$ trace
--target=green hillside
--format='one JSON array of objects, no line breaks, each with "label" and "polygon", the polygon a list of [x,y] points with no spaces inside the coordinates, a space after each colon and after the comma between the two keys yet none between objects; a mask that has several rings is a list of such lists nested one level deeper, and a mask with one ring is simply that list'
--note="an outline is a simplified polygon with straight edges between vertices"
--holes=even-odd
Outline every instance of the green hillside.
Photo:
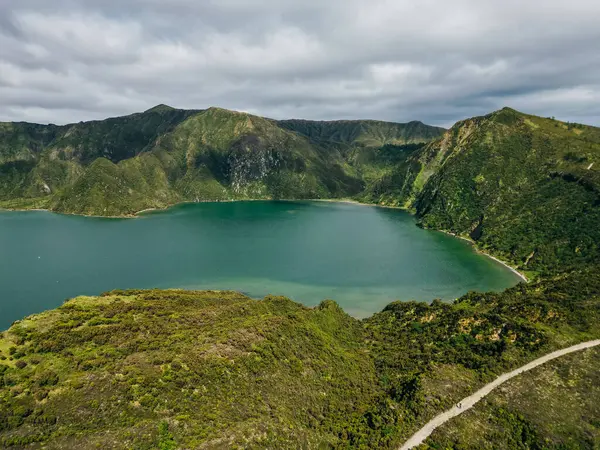
[{"label": "green hillside", "polygon": [[560,270],[599,260],[600,256],[600,176],[600,130],[592,127],[562,123],[554,120],[524,115],[508,108],[484,117],[462,123],[449,132],[450,140],[429,147],[421,158],[429,159],[433,153],[437,157],[423,169],[425,173],[440,160],[436,174],[428,180],[415,205],[424,225],[469,235],[483,247],[525,269],[538,272]]},{"label": "green hillside", "polygon": [[417,121],[406,123],[395,123],[370,120],[313,121],[292,119],[277,122],[280,126],[305,136],[315,145],[326,148],[333,152],[338,152],[350,163],[358,177],[365,181],[365,189],[357,195],[361,199],[367,199],[374,198],[378,192],[387,193],[396,189],[395,181],[390,183],[385,182],[395,173],[401,172],[406,166],[409,156],[419,149],[426,143],[440,137],[446,131],[442,128],[429,126]]},{"label": "green hillside", "polygon": [[414,209],[423,226],[447,231],[474,239],[479,247],[512,263],[525,271],[544,274],[600,260],[600,170],[600,129],[527,115],[506,108],[489,115],[459,122],[440,138],[416,152],[366,193],[366,199],[379,203],[399,205]]},{"label": "green hillside", "polygon": [[[399,124],[365,121],[352,122],[352,130],[348,130],[348,122],[326,123],[329,135],[317,141],[286,124],[247,114],[215,108],[199,111],[186,111],[160,105],[145,112],[128,116],[64,126],[0,123],[0,208],[46,208],[61,212],[109,216],[130,215],[147,208],[163,208],[178,202],[253,199],[350,197],[360,194],[370,182],[371,166],[384,144],[424,143],[441,135],[443,130],[418,123]],[[350,135],[340,148],[337,136]],[[365,151],[374,156],[359,157]],[[405,160],[404,152],[398,152],[400,159]]]},{"label": "green hillside", "polygon": [[[470,293],[449,305],[435,300],[431,305],[412,302],[397,302],[389,305],[381,312],[364,321],[365,327],[371,332],[371,350],[382,386],[390,400],[388,412],[385,416],[397,432],[396,442],[403,442],[441,411],[451,408],[459,401],[499,375],[551,351],[600,336],[600,281],[596,266],[527,285],[523,284],[499,294]],[[539,427],[532,425],[537,434],[526,446],[504,446],[492,435],[486,435],[491,448],[547,448],[545,427],[555,429],[555,442],[568,442],[577,428],[582,432],[590,429],[590,423],[578,423],[572,420],[570,429],[562,428],[560,414],[555,414]],[[460,445],[454,447],[447,441],[437,441],[441,446],[432,444],[432,448],[479,448],[480,430],[475,426],[471,431],[471,435],[460,440]],[[539,391],[547,394],[559,391],[561,387],[539,385]],[[526,411],[517,403],[512,410],[516,413],[536,413],[534,407]],[[599,444],[600,423],[592,421],[596,436],[595,445]],[[517,429],[504,431],[506,438],[519,438]],[[590,401],[600,400],[599,392],[589,390]],[[584,363],[588,371],[597,369],[592,359]],[[584,386],[592,381],[584,380]],[[454,430],[450,424],[446,429]]]},{"label": "green hillside", "polygon": [[360,417],[378,394],[375,371],[367,354],[362,350],[364,339],[362,327],[331,302],[311,310],[284,298],[272,297],[259,302],[234,292],[131,291],[113,293],[97,298],[79,298],[68,302],[59,309],[29,318],[13,326],[0,342],[3,355],[13,355],[0,366],[3,382],[0,388],[0,443],[4,448],[32,443],[34,448],[49,443],[52,448],[92,448],[98,446],[113,448],[197,448],[200,444],[215,448],[230,448],[234,446],[293,447],[300,443],[311,448],[321,444],[336,443],[353,418]]},{"label": "green hillside", "polygon": [[398,123],[370,120],[311,121],[307,120],[292,119],[288,120],[276,121],[281,127],[300,133],[313,141],[335,143],[350,146],[381,147],[387,144],[401,145],[412,143],[419,143],[437,138],[446,130],[442,128],[429,126],[417,121],[406,123]]}]

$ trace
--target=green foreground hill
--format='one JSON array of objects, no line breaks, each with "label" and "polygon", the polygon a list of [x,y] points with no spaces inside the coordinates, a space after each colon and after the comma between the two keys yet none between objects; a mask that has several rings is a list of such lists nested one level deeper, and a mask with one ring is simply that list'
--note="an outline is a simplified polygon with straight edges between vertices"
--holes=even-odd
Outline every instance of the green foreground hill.
[{"label": "green foreground hill", "polygon": [[[295,121],[275,121],[247,114],[216,108],[198,111],[183,111],[161,105],[143,113],[99,121],[62,126],[9,123],[0,123],[0,208],[45,208],[61,212],[109,216],[129,215],[150,208],[162,208],[182,201],[213,201],[243,199],[291,199],[349,197],[362,192],[369,178],[363,175],[364,170],[375,173],[381,170],[380,149],[386,145],[422,144],[440,136],[444,130],[417,122],[402,124],[372,121],[311,122],[311,126],[293,126]],[[313,140],[312,127],[323,127],[329,131],[318,140]],[[358,157],[362,152],[369,157]]]},{"label": "green foreground hill", "polygon": [[[430,142],[436,132],[416,124],[399,125],[376,122],[343,122],[277,121],[216,109],[188,113],[164,107],[113,121],[130,123],[131,128],[102,122],[61,127],[8,123],[0,137],[0,194],[5,207],[46,207],[61,211],[109,215],[129,214],[147,207],[161,207],[184,199],[291,198],[351,196],[366,202],[404,207],[415,212],[421,226],[444,230],[473,240],[475,245],[512,263],[534,280],[500,293],[471,293],[452,303],[396,302],[362,322],[349,317],[331,300],[312,310],[279,296],[258,301],[229,292],[127,291],[71,300],[60,308],[16,323],[0,339],[0,445],[11,448],[202,448],[394,448],[435,415],[499,374],[553,350],[600,337],[600,196],[600,129],[531,116],[506,108],[489,115],[462,121]],[[559,375],[544,367],[508,385],[458,421],[449,423],[426,442],[424,448],[593,448],[600,447],[599,390],[595,388],[596,353],[587,353],[552,363]],[[162,128],[138,125],[157,116]],[[550,406],[570,411],[568,420]],[[412,128],[420,136],[406,137]]]},{"label": "green foreground hill", "polygon": [[[156,291],[115,291],[99,297],[82,297],[66,302],[62,307],[15,323],[0,339],[0,446],[9,448],[209,448],[391,448],[406,439],[420,424],[504,370],[560,347],[600,336],[600,284],[595,269],[532,285],[521,285],[500,294],[469,294],[453,304],[396,302],[363,322],[346,315],[332,300],[310,309],[283,297],[268,297],[260,302],[232,292]],[[546,435],[543,427],[534,436],[542,444]],[[508,431],[509,439],[520,439],[516,430]],[[555,432],[551,437],[560,445],[562,434]],[[591,394],[598,403],[600,393],[596,389]],[[597,421],[585,425],[597,428]]]}]

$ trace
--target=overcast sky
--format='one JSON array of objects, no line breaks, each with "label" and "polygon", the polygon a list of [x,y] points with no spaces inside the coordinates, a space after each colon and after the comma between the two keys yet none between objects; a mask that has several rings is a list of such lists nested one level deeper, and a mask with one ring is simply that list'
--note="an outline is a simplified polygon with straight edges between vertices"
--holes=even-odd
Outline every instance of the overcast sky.
[{"label": "overcast sky", "polygon": [[506,105],[531,113],[600,126],[600,0],[181,0],[0,0],[0,120],[20,120],[59,124],[142,111],[162,102],[179,108],[203,108],[213,105],[278,118],[334,119],[339,118],[370,118],[397,121],[417,120],[447,126],[460,119],[489,112]]}]

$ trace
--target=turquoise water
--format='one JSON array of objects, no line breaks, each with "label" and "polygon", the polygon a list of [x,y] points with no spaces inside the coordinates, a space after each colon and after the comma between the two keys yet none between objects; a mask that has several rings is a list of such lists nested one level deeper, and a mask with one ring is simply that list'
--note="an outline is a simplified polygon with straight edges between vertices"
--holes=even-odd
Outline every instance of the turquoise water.
[{"label": "turquoise water", "polygon": [[270,294],[282,294],[307,305],[315,305],[327,297],[336,300],[347,312],[358,317],[368,316],[395,300],[453,299],[471,290],[501,290],[520,282],[519,278],[500,264],[475,252],[468,243],[441,233],[417,228],[413,217],[402,211],[349,204],[321,202],[238,202],[181,205],[166,211],[148,213],[136,219],[109,219],[59,215],[46,212],[0,212],[0,329],[5,329],[16,319],[60,305],[67,298],[79,295],[95,295],[107,290],[131,288],[236,289],[258,298]]}]

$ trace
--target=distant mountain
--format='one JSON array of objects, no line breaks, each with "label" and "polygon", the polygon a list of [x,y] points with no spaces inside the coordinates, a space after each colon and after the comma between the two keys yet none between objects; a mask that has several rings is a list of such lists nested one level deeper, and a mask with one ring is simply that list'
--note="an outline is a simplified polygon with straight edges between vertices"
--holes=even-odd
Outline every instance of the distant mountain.
[{"label": "distant mountain", "polygon": [[[63,126],[10,123],[0,123],[0,206],[11,208],[28,208],[41,207],[63,212],[98,215],[127,215],[149,208],[162,208],[178,202],[259,198],[322,198],[354,196],[362,192],[369,180],[363,173],[384,144],[400,145],[426,142],[441,135],[442,129],[417,123],[402,124],[368,121],[317,122],[275,121],[248,114],[216,108],[194,111],[178,110],[165,105],[159,105],[144,112],[128,116]],[[313,127],[327,129],[317,140],[304,132]],[[360,156],[361,151],[372,155],[366,158]],[[402,160],[406,155],[399,149]]]},{"label": "distant mountain", "polygon": [[387,144],[400,145],[424,142],[438,138],[446,129],[426,125],[418,121],[406,123],[398,123],[370,120],[350,120],[328,121],[318,121],[291,119],[277,122],[280,126],[308,137],[311,141],[343,144],[349,146],[380,147]]}]

